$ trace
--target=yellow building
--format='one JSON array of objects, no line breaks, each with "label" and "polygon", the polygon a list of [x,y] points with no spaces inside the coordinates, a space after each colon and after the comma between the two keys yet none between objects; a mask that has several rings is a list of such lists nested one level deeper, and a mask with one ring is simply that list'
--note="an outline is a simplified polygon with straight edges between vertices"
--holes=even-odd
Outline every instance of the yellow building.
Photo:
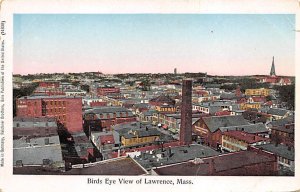
[{"label": "yellow building", "polygon": [[270,89],[261,88],[259,89],[246,89],[245,91],[245,95],[250,96],[255,95],[262,96],[266,96],[270,95]]},{"label": "yellow building", "polygon": [[150,143],[155,141],[159,139],[160,135],[160,133],[158,130],[154,129],[141,129],[137,130],[131,130],[121,136],[121,144],[124,146],[136,145],[146,143]]},{"label": "yellow building", "polygon": [[163,106],[155,106],[155,110],[159,112],[174,113],[178,110],[177,109],[175,106],[165,105],[161,105]]},{"label": "yellow building", "polygon": [[261,103],[255,102],[257,103],[241,103],[240,105],[240,109],[243,110],[251,109],[255,108],[256,109],[260,109],[261,107]]}]

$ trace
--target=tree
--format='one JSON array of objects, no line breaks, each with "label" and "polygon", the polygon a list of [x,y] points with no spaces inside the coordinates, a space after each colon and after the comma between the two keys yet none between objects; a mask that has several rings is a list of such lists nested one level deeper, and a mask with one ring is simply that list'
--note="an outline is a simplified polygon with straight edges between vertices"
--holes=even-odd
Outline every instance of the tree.
[{"label": "tree", "polygon": [[287,104],[287,106],[286,107],[291,110],[294,110],[295,104],[295,84],[291,84],[293,85],[279,86],[278,86],[274,88],[278,91],[280,98],[281,102],[286,102]]}]

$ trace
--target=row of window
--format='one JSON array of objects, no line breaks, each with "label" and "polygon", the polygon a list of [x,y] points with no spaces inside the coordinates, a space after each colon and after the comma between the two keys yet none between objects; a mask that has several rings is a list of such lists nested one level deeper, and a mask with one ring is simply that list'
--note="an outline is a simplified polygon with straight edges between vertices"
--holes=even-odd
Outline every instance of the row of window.
[{"label": "row of window", "polygon": [[291,164],[291,161],[288,159],[284,158],[280,156],[278,158],[279,161],[289,165]]},{"label": "row of window", "polygon": [[226,148],[230,149],[234,151],[239,151],[242,149],[238,147],[228,143],[224,142],[223,141],[223,146]]},{"label": "row of window", "polygon": [[51,109],[46,109],[46,112],[49,113],[65,113],[66,111],[66,109],[64,108],[49,108]]},{"label": "row of window", "polygon": [[239,144],[237,145],[245,146],[246,148],[247,145],[244,141],[240,140],[238,140],[234,138],[227,136],[224,135],[223,138],[223,140],[226,140],[232,143]]},{"label": "row of window", "polygon": [[66,105],[66,101],[58,101],[54,100],[56,101],[46,101],[46,105],[50,105],[61,106],[65,106]]}]

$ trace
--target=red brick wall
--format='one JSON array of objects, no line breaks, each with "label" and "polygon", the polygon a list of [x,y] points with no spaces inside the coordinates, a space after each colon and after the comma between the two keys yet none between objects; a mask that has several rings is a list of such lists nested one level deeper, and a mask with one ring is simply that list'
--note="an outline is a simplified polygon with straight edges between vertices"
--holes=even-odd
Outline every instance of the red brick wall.
[{"label": "red brick wall", "polygon": [[[83,131],[82,122],[82,98],[67,98],[61,97],[63,98],[48,98],[40,99],[42,98],[36,99],[21,99],[17,100],[17,116],[24,117],[39,117],[43,116],[50,117],[55,117],[58,121],[64,125],[70,133],[74,133]],[[44,105],[44,115],[42,112],[42,102]]]},{"label": "red brick wall", "polygon": [[114,93],[120,93],[120,88],[97,88],[97,94],[100,95],[108,95]]},{"label": "red brick wall", "polygon": [[90,103],[91,108],[92,107],[101,106],[107,106],[107,102],[102,101],[104,102],[100,101],[96,101],[98,102],[94,101]]},{"label": "red brick wall", "polygon": [[42,115],[42,103],[41,99],[31,99],[21,98],[23,99],[18,99],[16,103],[17,111],[17,116],[24,117],[41,117]]},{"label": "red brick wall", "polygon": [[82,122],[83,124],[82,115],[82,99],[80,98],[69,98],[71,99],[66,99],[66,126],[69,132],[72,133],[79,132],[83,131]]},{"label": "red brick wall", "polygon": [[41,87],[56,88],[58,88],[60,83],[58,82],[40,82],[39,85]]}]

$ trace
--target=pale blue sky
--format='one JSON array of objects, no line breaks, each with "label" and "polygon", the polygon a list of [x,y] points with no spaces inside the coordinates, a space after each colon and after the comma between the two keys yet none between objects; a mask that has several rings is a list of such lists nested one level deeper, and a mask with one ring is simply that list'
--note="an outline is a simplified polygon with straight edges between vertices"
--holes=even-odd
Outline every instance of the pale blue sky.
[{"label": "pale blue sky", "polygon": [[295,75],[295,66],[294,62],[295,52],[295,15],[263,15],[253,14],[241,15],[219,14],[15,14],[14,19],[14,73],[26,74],[31,73],[101,71],[105,73],[134,73],[138,72],[153,73],[171,73],[176,66],[178,73],[185,72],[205,72],[218,75],[241,75],[268,74],[271,66],[272,56],[275,56],[276,73],[280,75]]}]

